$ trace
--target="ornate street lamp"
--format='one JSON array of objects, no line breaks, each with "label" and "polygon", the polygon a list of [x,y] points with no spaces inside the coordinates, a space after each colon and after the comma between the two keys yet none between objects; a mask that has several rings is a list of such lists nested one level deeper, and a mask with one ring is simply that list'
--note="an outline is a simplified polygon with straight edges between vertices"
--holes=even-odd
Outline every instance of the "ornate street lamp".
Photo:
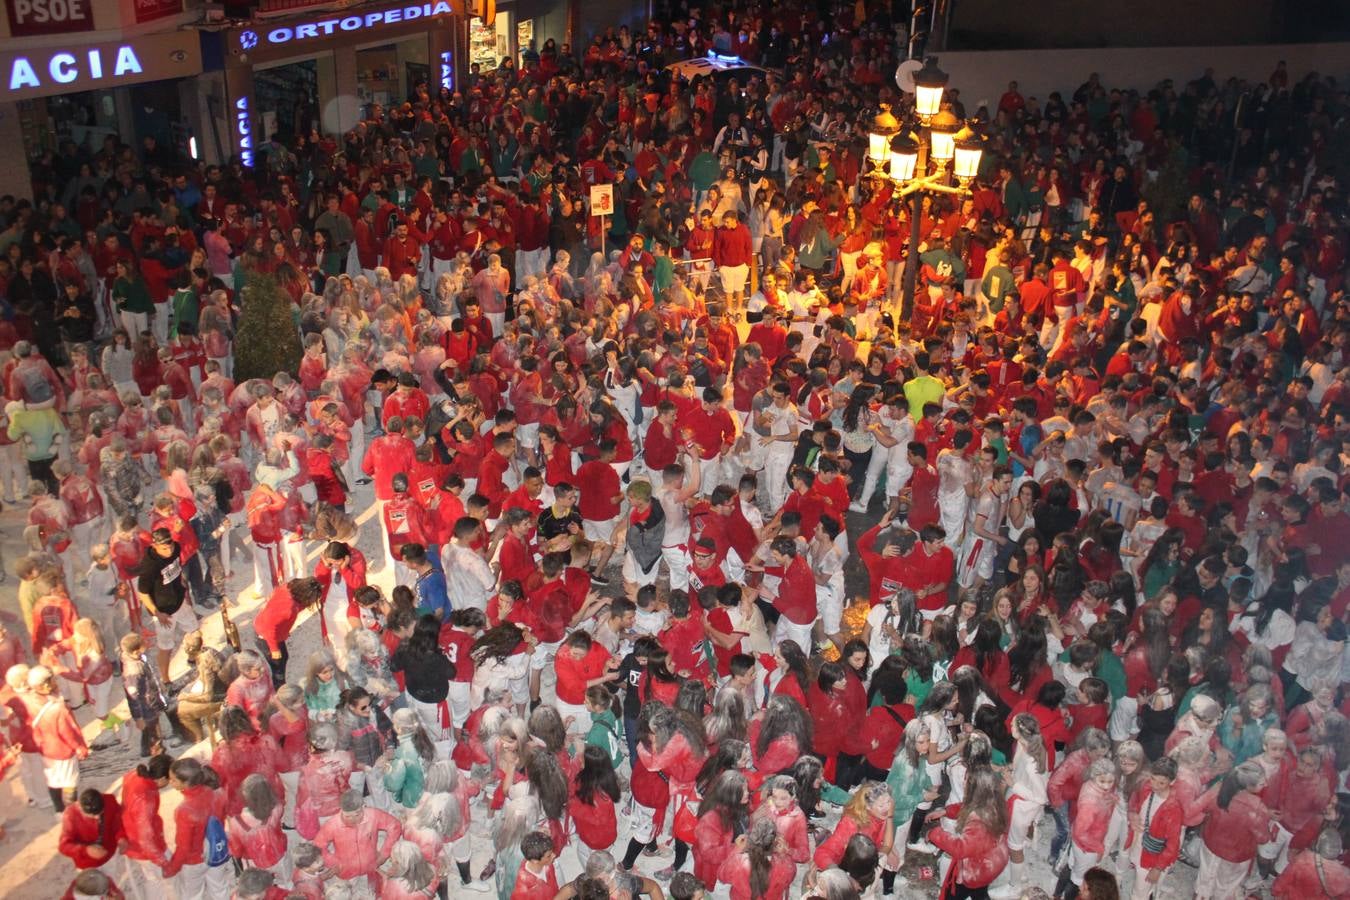
[{"label": "ornate street lamp", "polygon": [[920,225],[923,195],[970,193],[970,184],[978,173],[982,152],[980,137],[948,109],[942,108],[942,98],[949,77],[936,67],[936,58],[929,57],[920,68],[915,61],[903,64],[897,78],[900,88],[914,95],[913,107],[898,119],[888,104],[882,104],[869,129],[867,158],[872,167],[866,176],[890,182],[897,198],[912,197],[910,233],[902,296],[902,317],[908,319],[912,314],[918,267],[918,249],[921,242]]}]

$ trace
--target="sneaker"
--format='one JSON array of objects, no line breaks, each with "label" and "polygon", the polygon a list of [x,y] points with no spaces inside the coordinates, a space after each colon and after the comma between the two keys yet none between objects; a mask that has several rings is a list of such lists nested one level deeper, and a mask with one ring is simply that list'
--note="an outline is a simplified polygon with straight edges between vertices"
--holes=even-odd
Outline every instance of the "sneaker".
[{"label": "sneaker", "polygon": [[860,513],[867,513],[867,505],[860,501],[855,501],[850,504],[848,508],[851,512]]},{"label": "sneaker", "polygon": [[493,886],[484,881],[473,881],[468,883],[461,882],[461,889],[472,892],[481,893],[486,893],[493,890]]},{"label": "sneaker", "polygon": [[492,878],[498,868],[494,859],[487,864],[479,875],[479,881],[485,882]]},{"label": "sneaker", "polygon": [[907,849],[914,852],[933,855],[938,854],[938,848],[925,840],[921,839],[919,841],[907,844]]},{"label": "sneaker", "polygon": [[608,578],[597,572],[593,572],[591,575],[591,581],[593,585],[604,587],[609,586],[610,582]]},{"label": "sneaker", "polygon": [[676,872],[672,865],[667,867],[663,868],[654,873],[653,877],[660,881],[669,881]]}]

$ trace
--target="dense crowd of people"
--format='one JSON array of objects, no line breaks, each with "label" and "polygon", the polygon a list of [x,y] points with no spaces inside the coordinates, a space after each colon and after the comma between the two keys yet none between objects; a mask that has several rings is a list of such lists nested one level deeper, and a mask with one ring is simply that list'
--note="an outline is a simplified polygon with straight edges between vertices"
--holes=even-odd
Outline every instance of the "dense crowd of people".
[{"label": "dense crowd of people", "polygon": [[[739,3],[599,35],[579,57],[550,41],[436,96],[424,87],[337,139],[311,131],[263,148],[256,168],[194,165],[155,146],[63,147],[34,161],[32,198],[0,197],[0,341],[6,348],[0,475],[5,504],[27,503],[26,555],[14,564],[24,631],[0,631],[5,753],[30,804],[59,813],[73,897],[408,898],[490,891],[501,898],[857,898],[910,887],[947,897],[1339,897],[1348,896],[1350,396],[1347,344],[1344,86],[1312,74],[1294,82],[1282,62],[1260,86],[1202,76],[1138,93],[1088,79],[1071,96],[1006,94],[977,113],[950,89],[944,102],[983,123],[984,169],[966,194],[922,201],[918,258],[907,258],[911,209],[865,163],[866,130],[879,102],[907,102],[889,83],[906,36],[884,7],[787,3],[773,16]],[[235,338],[246,296],[291,304],[304,356],[295,371],[235,373]],[[80,783],[81,762],[111,739],[86,742],[84,709],[143,759],[109,791]],[[712,49],[763,66],[685,83],[663,66]],[[614,215],[589,216],[588,187],[614,184]],[[375,560],[358,549],[362,529],[380,531]]]}]

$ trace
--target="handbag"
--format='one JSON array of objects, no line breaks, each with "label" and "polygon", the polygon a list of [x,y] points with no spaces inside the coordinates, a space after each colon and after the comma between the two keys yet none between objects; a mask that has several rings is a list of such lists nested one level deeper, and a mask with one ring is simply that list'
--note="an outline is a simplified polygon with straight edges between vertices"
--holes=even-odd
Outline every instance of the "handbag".
[{"label": "handbag", "polygon": [[239,632],[237,626],[233,623],[228,614],[228,600],[223,600],[220,611],[223,632],[226,640],[231,649],[236,653],[240,652],[242,648]]},{"label": "handbag", "polygon": [[694,843],[697,816],[692,812],[687,801],[681,805],[673,820],[672,832],[675,839],[690,845]]}]

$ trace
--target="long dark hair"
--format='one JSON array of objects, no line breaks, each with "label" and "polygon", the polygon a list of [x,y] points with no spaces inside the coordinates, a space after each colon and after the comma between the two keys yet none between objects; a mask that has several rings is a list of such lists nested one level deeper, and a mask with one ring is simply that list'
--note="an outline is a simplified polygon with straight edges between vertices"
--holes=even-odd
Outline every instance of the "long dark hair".
[{"label": "long dark hair", "polygon": [[1009,685],[1014,691],[1024,691],[1032,681],[1046,665],[1047,639],[1044,631],[1039,624],[1038,617],[1033,617],[1022,629],[1008,652],[1010,674]]},{"label": "long dark hair", "polygon": [[561,820],[565,810],[568,797],[567,779],[561,769],[557,757],[543,748],[529,746],[524,753],[523,767],[529,783],[539,800],[541,808],[548,819]]},{"label": "long dark hair", "polygon": [[786,639],[778,644],[778,651],[786,663],[788,672],[797,682],[804,696],[809,687],[808,660],[801,647],[794,640]]},{"label": "long dark hair", "polygon": [[812,738],[812,721],[795,698],[786,695],[776,694],[770,698],[765,708],[755,748],[757,755],[763,755],[774,740],[785,735],[791,735],[797,743],[799,753],[807,753],[813,745]]},{"label": "long dark hair", "polygon": [[733,739],[721,741],[717,746],[715,752],[711,753],[704,762],[696,778],[696,787],[701,794],[706,794],[712,785],[723,772],[736,770],[741,766],[745,752],[748,746],[745,741]]},{"label": "long dark hair", "polygon": [[722,772],[710,785],[699,805],[698,818],[711,814],[719,816],[723,828],[734,833],[743,833],[743,827],[747,814],[745,800],[748,784],[745,775],[735,769]]},{"label": "long dark hair", "polygon": [[760,898],[766,895],[769,888],[774,849],[778,838],[777,828],[772,819],[762,818],[754,821],[746,835],[746,852],[750,865],[749,887],[751,898]]},{"label": "long dark hair", "polygon": [[1145,658],[1149,669],[1155,678],[1161,682],[1164,676],[1167,664],[1171,657],[1170,631],[1167,615],[1160,609],[1153,607],[1144,609],[1141,618],[1141,644],[1144,648]]},{"label": "long dark hair", "polygon": [[617,777],[610,758],[602,748],[596,745],[587,745],[583,751],[581,768],[576,777],[576,795],[584,804],[593,805],[596,791],[603,793],[616,803],[621,798]]}]

